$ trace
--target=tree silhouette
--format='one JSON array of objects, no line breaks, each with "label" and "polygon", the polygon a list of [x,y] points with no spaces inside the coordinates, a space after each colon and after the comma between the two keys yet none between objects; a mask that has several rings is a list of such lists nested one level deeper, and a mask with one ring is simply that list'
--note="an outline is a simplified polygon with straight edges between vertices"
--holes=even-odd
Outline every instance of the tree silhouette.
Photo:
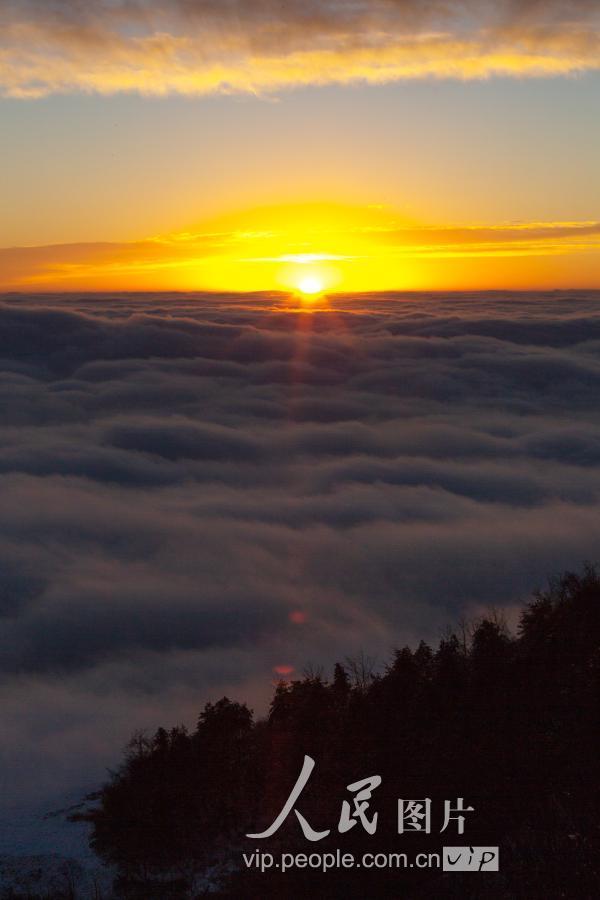
[{"label": "tree silhouette", "polygon": [[[201,897],[202,876],[213,872],[213,896],[244,898],[297,897],[398,897],[399,884],[409,897],[592,898],[599,892],[600,576],[588,565],[580,575],[568,573],[554,579],[523,608],[517,636],[511,636],[495,614],[442,639],[435,651],[426,644],[398,649],[380,676],[367,656],[335,666],[331,683],[313,668],[298,680],[277,683],[267,719],[255,722],[248,707],[225,698],[203,708],[195,731],[159,728],[153,738],[135,735],[120,766],[100,792],[98,804],[83,816],[92,824],[92,847],[118,870],[117,897]],[[461,844],[501,846],[502,867],[498,874],[446,875],[435,869],[337,870],[326,875],[305,869],[262,873],[241,864],[241,851],[307,852],[307,842],[293,814],[261,848],[244,836],[268,827],[283,807],[300,772],[305,753],[317,762],[297,806],[316,830],[331,830],[318,851],[340,847],[359,856],[363,851],[439,851],[443,841],[438,829],[411,842],[397,833],[397,799],[429,798],[437,811],[447,799],[462,797],[475,808]],[[350,798],[347,785],[376,773],[383,779],[371,802],[380,814],[376,835],[368,836],[360,825],[341,835],[338,830],[342,801]]]}]

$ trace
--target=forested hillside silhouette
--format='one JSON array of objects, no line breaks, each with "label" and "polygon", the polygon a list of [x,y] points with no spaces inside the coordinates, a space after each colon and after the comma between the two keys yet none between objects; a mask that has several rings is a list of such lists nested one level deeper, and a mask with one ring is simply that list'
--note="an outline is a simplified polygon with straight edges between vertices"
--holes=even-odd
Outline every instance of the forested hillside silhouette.
[{"label": "forested hillside silhouette", "polygon": [[[453,897],[512,898],[590,898],[599,896],[600,839],[599,798],[600,576],[590,565],[580,574],[568,573],[554,579],[523,608],[516,637],[492,616],[444,637],[435,650],[423,642],[415,649],[398,648],[383,673],[373,674],[368,659],[337,664],[330,680],[317,671],[276,686],[267,719],[256,721],[247,706],[224,698],[205,707],[194,730],[159,728],[152,738],[138,734],[85,817],[91,824],[91,847],[116,869],[115,893],[122,898],[177,898],[202,896],[211,884],[211,896],[238,898],[430,898]],[[359,855],[369,850],[412,853],[439,851],[443,845],[500,845],[499,873],[444,873],[437,869],[335,869],[325,874],[307,869],[261,872],[243,865],[242,852],[323,852],[336,848]],[[316,765],[296,807],[315,830],[332,829],[324,841],[307,842],[293,813],[269,839],[251,840],[244,835],[267,829],[281,810],[300,773],[305,755],[315,759]],[[375,835],[368,834],[360,822],[344,834],[337,830],[343,799],[352,800],[346,786],[377,773],[383,779],[370,800],[369,815],[380,814]],[[432,798],[432,827],[430,835],[398,833],[397,799]],[[445,800],[461,798],[471,807],[462,837],[454,829],[440,835],[440,814]]]}]

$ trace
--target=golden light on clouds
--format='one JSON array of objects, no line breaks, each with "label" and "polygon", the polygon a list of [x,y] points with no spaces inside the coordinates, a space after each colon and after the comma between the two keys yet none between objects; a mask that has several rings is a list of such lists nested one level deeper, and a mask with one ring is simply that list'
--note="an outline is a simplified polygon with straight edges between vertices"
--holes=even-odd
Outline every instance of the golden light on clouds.
[{"label": "golden light on clouds", "polygon": [[313,296],[336,291],[361,292],[382,290],[475,289],[501,287],[597,286],[600,282],[600,222],[545,222],[432,226],[407,220],[388,207],[361,207],[321,203],[260,208],[224,217],[181,231],[129,243],[77,244],[0,250],[1,290],[149,290],[282,291]]},{"label": "golden light on clouds", "polygon": [[13,98],[79,91],[109,94],[126,90],[155,95],[174,93],[189,95],[242,92],[259,93],[297,85],[362,82],[377,83],[428,77],[471,79],[495,75],[550,76],[596,69],[600,66],[600,16],[597,4],[584,0],[509,1],[445,0],[437,4],[416,0],[262,0],[232,0],[226,4],[219,0],[130,3],[125,0],[96,0],[94,4],[75,3],[70,0],[31,0],[27,3],[0,5],[0,92]]}]

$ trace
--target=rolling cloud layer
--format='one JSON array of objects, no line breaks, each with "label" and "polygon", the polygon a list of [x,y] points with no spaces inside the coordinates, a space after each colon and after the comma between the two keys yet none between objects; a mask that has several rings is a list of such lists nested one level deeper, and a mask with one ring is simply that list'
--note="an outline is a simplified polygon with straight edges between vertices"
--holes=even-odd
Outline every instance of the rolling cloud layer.
[{"label": "rolling cloud layer", "polygon": [[406,78],[435,77],[479,78],[495,74],[524,75],[553,75],[599,68],[600,60],[600,14],[596,0],[377,0],[213,0],[99,0],[93,4],[70,0],[2,0],[0,7],[0,87],[6,96],[34,96],[78,90],[99,92],[138,91],[151,94],[273,91],[286,86],[361,81],[380,83]]},{"label": "rolling cloud layer", "polygon": [[437,641],[445,627],[496,604],[513,617],[516,604],[551,572],[597,559],[600,536],[600,315],[597,294],[499,295],[337,298],[329,309],[301,313],[280,296],[148,295],[45,297],[6,296],[0,304],[2,426],[0,430],[0,562],[2,758],[4,796],[44,793],[100,778],[134,728],[194,721],[202,703],[226,692],[262,707],[278,668],[325,664],[360,650],[386,658],[392,646],[426,637]]}]

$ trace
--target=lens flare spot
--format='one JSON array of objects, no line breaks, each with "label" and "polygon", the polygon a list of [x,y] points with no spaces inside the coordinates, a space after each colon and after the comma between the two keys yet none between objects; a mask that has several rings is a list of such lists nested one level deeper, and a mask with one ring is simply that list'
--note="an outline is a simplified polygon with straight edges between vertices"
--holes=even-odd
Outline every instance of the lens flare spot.
[{"label": "lens flare spot", "polygon": [[289,621],[294,624],[304,624],[307,620],[307,615],[304,611],[298,610],[294,610],[289,613]]},{"label": "lens flare spot", "polygon": [[284,677],[291,675],[294,671],[294,667],[290,665],[285,664],[276,665],[273,669],[273,672],[277,675]]}]

